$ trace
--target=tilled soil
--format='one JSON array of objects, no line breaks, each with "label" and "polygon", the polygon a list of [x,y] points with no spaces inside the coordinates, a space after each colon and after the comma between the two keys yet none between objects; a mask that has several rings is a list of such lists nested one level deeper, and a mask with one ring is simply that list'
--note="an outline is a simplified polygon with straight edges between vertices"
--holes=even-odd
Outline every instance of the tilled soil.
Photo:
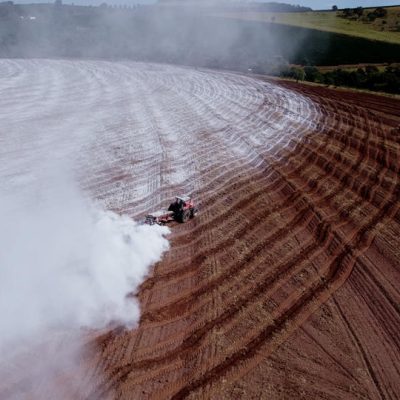
[{"label": "tilled soil", "polygon": [[[146,67],[126,66],[130,74],[134,73],[144,102],[137,106],[145,127],[134,135],[113,125],[85,149],[96,162],[90,164],[82,154],[79,164],[91,173],[82,173],[82,186],[112,209],[140,218],[149,207],[163,206],[178,191],[190,191],[199,203],[200,215],[185,224],[171,223],[171,248],[138,292],[143,315],[136,330],[120,328],[86,334],[87,347],[91,350],[82,362],[75,397],[90,399],[292,399],[397,399],[400,392],[400,266],[399,262],[400,226],[400,100],[285,82],[263,82],[235,75],[161,67],[148,79]],[[0,387],[0,398],[13,398],[12,390],[3,383]],[[153,155],[146,156],[144,150],[149,143],[158,143]],[[135,194],[128,190],[133,181],[136,185]],[[102,74],[110,73],[112,66],[107,65]],[[126,126],[126,120],[120,119],[121,126]]]},{"label": "tilled soil", "polygon": [[110,395],[114,398],[231,398],[285,398],[349,398],[394,399],[400,394],[399,289],[400,276],[399,263],[400,205],[399,201],[400,133],[400,101],[370,95],[355,94],[282,83],[286,87],[312,99],[322,115],[317,126],[272,155],[263,152],[264,167],[246,171],[243,166],[227,167],[217,191],[198,191],[202,212],[194,221],[172,227],[172,249],[139,291],[144,314],[136,332],[114,332],[99,340],[99,359],[118,354],[103,370],[104,384],[97,387],[93,394]]}]

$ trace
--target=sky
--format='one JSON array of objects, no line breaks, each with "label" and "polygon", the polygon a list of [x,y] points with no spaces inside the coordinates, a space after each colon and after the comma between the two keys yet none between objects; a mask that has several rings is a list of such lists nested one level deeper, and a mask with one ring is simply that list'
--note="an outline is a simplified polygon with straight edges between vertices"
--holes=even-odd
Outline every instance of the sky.
[{"label": "sky", "polygon": [[[294,1],[286,0],[269,0],[273,1],[310,7],[315,10],[322,9],[330,9],[333,5],[337,5],[339,8],[354,7],[362,6],[363,7],[394,5],[400,5],[400,0],[292,0]],[[63,3],[68,4],[73,3],[77,5],[98,5],[104,2],[108,4],[124,4],[128,5],[141,4],[153,4],[157,2],[157,0],[63,0]],[[15,3],[50,3],[55,2],[52,0],[15,0]],[[264,2],[259,0],[246,0],[249,1],[253,1]],[[222,0],[222,2],[227,2],[230,0]],[[233,0],[233,2],[237,2],[239,0]]]}]

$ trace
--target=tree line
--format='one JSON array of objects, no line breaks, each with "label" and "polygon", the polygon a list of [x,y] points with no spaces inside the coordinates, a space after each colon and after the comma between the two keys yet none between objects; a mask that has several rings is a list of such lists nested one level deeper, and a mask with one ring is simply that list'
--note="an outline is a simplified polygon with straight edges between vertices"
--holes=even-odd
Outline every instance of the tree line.
[{"label": "tree line", "polygon": [[352,8],[346,8],[341,11],[341,13],[338,13],[338,16],[347,19],[358,19],[364,17],[364,19],[372,23],[375,19],[379,18],[383,18],[387,17],[388,12],[385,8],[381,7],[379,7],[372,11],[364,15],[364,11],[365,11],[363,7]]},{"label": "tree line", "polygon": [[281,71],[280,76],[283,77],[295,79],[298,81],[306,81],[335,86],[341,86],[378,91],[395,94],[400,94],[400,65],[388,65],[383,69],[373,66],[360,67],[355,70],[347,70],[340,68],[333,69],[332,71],[323,72],[314,66],[296,67],[287,68]]}]

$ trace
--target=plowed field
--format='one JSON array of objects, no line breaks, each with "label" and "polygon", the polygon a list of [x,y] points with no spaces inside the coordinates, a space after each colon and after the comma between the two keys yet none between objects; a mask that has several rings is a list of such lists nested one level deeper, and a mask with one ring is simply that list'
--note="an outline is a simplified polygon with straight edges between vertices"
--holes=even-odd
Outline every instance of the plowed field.
[{"label": "plowed field", "polygon": [[[199,203],[200,215],[186,224],[171,224],[171,248],[138,292],[142,309],[141,322],[135,331],[119,328],[85,335],[91,351],[81,363],[71,398],[102,399],[291,399],[397,399],[400,392],[400,176],[400,100],[281,82],[265,82],[237,75],[166,66],[126,63],[49,61],[1,61],[0,66],[2,96],[0,100],[1,144],[0,154],[8,162],[1,164],[0,176],[10,189],[29,173],[29,166],[51,150],[71,154],[83,188],[106,207],[139,219],[148,210],[165,206],[176,193],[192,193]],[[0,379],[0,399],[16,398],[32,389],[9,372]],[[57,398],[56,394],[41,382],[43,397]],[[29,377],[30,367],[22,374]]]}]

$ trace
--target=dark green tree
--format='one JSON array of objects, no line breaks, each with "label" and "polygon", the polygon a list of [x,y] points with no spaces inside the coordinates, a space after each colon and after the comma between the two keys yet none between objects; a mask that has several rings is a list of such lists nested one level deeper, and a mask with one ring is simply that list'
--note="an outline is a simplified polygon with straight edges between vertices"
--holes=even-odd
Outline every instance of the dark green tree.
[{"label": "dark green tree", "polygon": [[343,12],[342,16],[345,18],[349,18],[353,16],[353,10],[349,8],[345,8],[344,10],[343,8],[342,14]]},{"label": "dark green tree", "polygon": [[364,11],[363,7],[358,7],[354,9],[354,13],[357,17],[361,18],[359,17],[362,17]]},{"label": "dark green tree", "polygon": [[318,75],[319,77],[319,72],[317,68],[314,66],[306,66],[305,68],[304,66],[305,80],[311,82],[315,82],[317,77]]},{"label": "dark green tree", "polygon": [[376,18],[385,18],[387,15],[387,11],[386,9],[382,7],[379,7],[374,10],[374,15],[375,13]]},{"label": "dark green tree", "polygon": [[298,80],[303,81],[305,78],[305,72],[303,68],[299,67],[294,67],[291,69],[293,74],[293,78],[296,79],[296,82],[300,81]]}]

